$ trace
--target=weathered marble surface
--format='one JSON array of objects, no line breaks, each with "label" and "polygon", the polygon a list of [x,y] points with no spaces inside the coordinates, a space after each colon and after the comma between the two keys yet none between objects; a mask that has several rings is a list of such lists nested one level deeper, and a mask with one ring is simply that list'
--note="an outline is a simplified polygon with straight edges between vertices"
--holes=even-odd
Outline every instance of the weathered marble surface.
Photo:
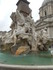
[{"label": "weathered marble surface", "polygon": [[[41,28],[40,32],[38,29],[39,29],[41,25],[42,28],[43,24],[44,24],[45,27],[45,22],[46,20],[43,21],[41,18],[39,19],[41,20],[37,21],[36,25],[32,17],[31,12],[31,11],[28,4],[26,3],[29,3],[24,1],[23,3],[21,2],[20,4],[20,1],[18,1],[17,6],[18,6],[15,12],[12,12],[11,16],[9,17],[12,19],[12,23],[10,27],[11,29],[11,31],[7,32],[6,33],[4,36],[0,35],[0,36],[2,40],[3,45],[5,46],[11,44],[13,45],[10,45],[10,49],[15,52],[17,52],[13,50],[17,50],[20,48],[18,47],[24,46],[25,49],[26,46],[30,48],[31,51],[36,51],[34,52],[41,51],[47,51],[48,49],[46,45],[48,45],[48,42],[50,42],[48,38],[48,31],[46,30],[49,30],[45,28],[43,29]],[[42,14],[40,12],[40,17],[41,17]],[[42,11],[46,12],[43,10],[42,10]],[[5,47],[8,48],[8,47],[9,46]],[[18,4],[19,2],[19,6]],[[38,27],[39,25],[39,28]]]},{"label": "weathered marble surface", "polygon": [[[31,14],[30,14],[26,17],[24,17],[22,13],[19,12],[19,10],[16,10],[16,12],[12,13],[10,17],[11,17],[12,20],[11,31],[7,32],[3,38],[2,39],[3,43],[6,44],[14,43],[15,46],[16,44],[18,45],[13,47],[16,47],[14,49],[16,48],[16,50],[19,50],[18,47],[25,46],[27,45],[27,47],[28,45],[31,51],[36,51],[34,52],[41,50],[41,51],[46,50],[48,49],[45,47],[46,42],[47,44],[48,38],[47,29],[46,28],[40,31],[40,33],[37,33],[35,29],[37,29],[35,27],[35,23],[33,19],[32,17],[31,19]],[[11,49],[13,51],[15,51],[12,49],[13,45],[12,44]],[[21,49],[20,52],[21,54]],[[24,51],[23,50],[23,52],[24,52]]]}]

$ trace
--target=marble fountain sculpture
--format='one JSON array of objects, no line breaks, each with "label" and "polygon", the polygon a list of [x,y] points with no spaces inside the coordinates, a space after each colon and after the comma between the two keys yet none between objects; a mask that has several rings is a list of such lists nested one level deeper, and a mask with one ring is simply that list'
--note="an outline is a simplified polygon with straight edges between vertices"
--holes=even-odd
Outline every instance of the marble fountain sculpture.
[{"label": "marble fountain sculpture", "polygon": [[[12,35],[11,32],[8,33],[6,33],[6,35],[3,37],[3,41],[5,46],[6,46],[5,44],[10,44],[10,43],[13,43],[13,45],[12,46],[10,46],[11,51],[13,53],[14,52],[14,54],[18,55],[22,53],[29,52],[31,51],[31,52],[36,52],[40,50],[44,51],[44,50],[47,50],[47,47],[43,45],[46,45],[47,41],[48,41],[48,34],[47,34],[47,29],[46,28],[40,31],[40,33],[38,33],[35,31],[35,23],[34,23],[34,20],[31,18],[31,14],[29,14],[27,17],[22,16],[24,15],[19,12],[19,10],[16,11],[16,13],[13,13],[11,14],[11,18],[13,20],[12,23],[15,23],[16,22],[16,28],[13,31]],[[15,17],[16,17],[16,21],[15,21]],[[19,46],[18,45],[19,45]],[[15,52],[14,51],[15,51]]]},{"label": "marble fountain sculpture", "polygon": [[[46,46],[48,39],[47,29],[46,28],[42,30],[38,33],[36,32],[35,28],[35,24],[33,18],[32,19],[30,15],[32,14],[30,14],[26,17],[22,16],[24,15],[20,13],[18,9],[16,12],[17,13],[12,13],[11,16],[12,21],[13,19],[12,23],[15,23],[15,16],[16,18],[16,23],[17,23],[16,27],[13,31],[12,33],[12,30],[6,33],[4,37],[2,37],[3,45],[2,49],[0,50],[4,51],[4,54],[6,50],[7,52],[10,51],[11,53],[10,57],[8,53],[7,55],[9,56],[4,55],[4,57],[6,57],[6,58],[4,58],[5,59],[7,58],[9,61],[9,59],[13,57],[14,60],[13,61],[14,63],[13,64],[15,63],[16,64],[18,60],[17,59],[21,59],[18,57],[20,54],[22,59],[22,55],[24,54],[23,58],[27,56],[25,55],[29,55],[29,58],[31,58],[31,57],[29,54],[32,52],[34,53],[32,54],[36,54],[40,51],[47,51],[48,49]],[[44,65],[43,67],[39,66],[38,67],[36,66],[30,66],[26,65],[26,66],[21,64],[21,66],[19,65],[8,65],[8,63],[12,61],[12,58],[7,64],[6,62],[6,60],[5,61],[4,63],[6,63],[6,64],[2,64],[0,66],[2,70],[6,70],[10,69],[11,70],[16,70],[14,69],[19,70],[33,70],[40,69],[38,70],[45,69]],[[14,62],[15,58],[16,60],[15,62]],[[13,53],[14,56],[12,56]],[[35,56],[32,56],[32,58],[33,57]]]},{"label": "marble fountain sculpture", "polygon": [[49,41],[48,38],[47,28],[46,27],[43,29],[39,31],[39,33],[36,32],[35,23],[32,17],[31,11],[33,11],[29,8],[29,4],[31,4],[26,0],[19,0],[16,5],[18,6],[16,10],[16,12],[12,12],[11,16],[9,17],[12,19],[12,23],[10,27],[12,29],[8,32],[5,32],[7,33],[3,36],[2,37],[3,46],[2,44],[2,50],[5,50],[3,51],[8,50],[9,51],[10,49],[11,53],[18,55],[24,53],[34,52],[43,51],[47,51],[48,50],[47,43]]},{"label": "marble fountain sculpture", "polygon": [[[47,53],[45,54],[47,55],[43,55],[41,54],[42,50],[44,53],[47,52],[48,52],[48,47],[47,47],[49,39],[48,38],[47,28],[45,28],[39,31],[41,32],[38,33],[36,32],[35,23],[32,17],[31,18],[31,13],[29,14],[25,17],[23,14],[24,13],[21,13],[17,8],[16,12],[13,12],[10,17],[11,17],[12,21],[12,23],[10,27],[11,27],[11,29],[8,33],[7,31],[5,35],[1,37],[2,41],[2,44],[0,48],[1,48],[1,54],[0,55],[2,55],[2,57],[0,59],[2,61],[0,61],[2,64],[0,66],[2,70],[10,70],[8,69],[13,70],[33,70],[40,69],[38,70],[45,69],[47,68],[47,65],[46,68],[45,67],[45,66],[40,67],[42,66],[32,66],[33,64],[36,65],[36,64],[39,65],[37,62],[41,63],[39,62],[42,61],[42,60],[45,61],[45,59],[43,59],[43,57],[51,57],[50,53],[49,56],[48,55]],[[25,63],[26,66],[24,66]],[[24,0],[23,1],[26,3]],[[40,57],[40,61],[39,60]],[[48,60],[50,61],[50,59]],[[28,61],[28,65],[27,63]],[[48,63],[50,64],[50,62]],[[44,66],[44,63],[43,64]],[[11,64],[13,65],[10,65]],[[50,67],[51,69],[51,66]]]},{"label": "marble fountain sculpture", "polygon": [[[31,18],[31,13],[26,17],[23,16],[23,14],[19,12],[19,10],[16,10],[16,12],[14,12],[11,14],[11,16],[10,16],[12,20],[12,24],[16,24],[14,25],[14,29],[6,33],[5,36],[2,37],[2,41],[3,41],[4,46],[5,46],[3,50],[5,50],[5,47],[8,48],[8,47],[6,47],[6,44],[8,44],[9,47],[9,44],[11,44],[10,49],[11,49],[12,53],[14,52],[14,54],[18,55],[17,54],[20,54],[24,52],[25,53],[27,50],[29,53],[31,50],[32,52],[36,52],[40,50],[44,51],[44,50],[47,50],[47,47],[45,46],[48,40],[47,28],[42,29],[38,34],[35,29],[35,22],[34,22],[33,18]],[[18,45],[20,45],[18,46]],[[23,48],[23,49],[22,49]],[[22,50],[22,51],[21,51]],[[15,52],[14,51],[15,51]]]}]

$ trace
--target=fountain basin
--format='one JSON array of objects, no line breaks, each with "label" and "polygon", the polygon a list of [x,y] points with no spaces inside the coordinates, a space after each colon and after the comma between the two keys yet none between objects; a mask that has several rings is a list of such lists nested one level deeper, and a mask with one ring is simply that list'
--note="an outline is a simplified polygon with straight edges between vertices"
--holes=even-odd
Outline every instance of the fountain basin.
[{"label": "fountain basin", "polygon": [[23,65],[25,66],[21,65],[10,65],[4,64],[0,64],[0,69],[3,70],[53,70],[53,65],[41,66],[27,66]]},{"label": "fountain basin", "polygon": [[[16,56],[9,53],[6,53],[0,52],[0,69],[3,70],[38,70],[36,69],[41,70],[53,70],[53,57],[49,57],[41,56],[35,54],[31,54],[25,55],[26,54],[22,55]],[[46,55],[44,54],[49,55],[51,54],[48,52],[43,52],[38,54],[42,55]]]}]

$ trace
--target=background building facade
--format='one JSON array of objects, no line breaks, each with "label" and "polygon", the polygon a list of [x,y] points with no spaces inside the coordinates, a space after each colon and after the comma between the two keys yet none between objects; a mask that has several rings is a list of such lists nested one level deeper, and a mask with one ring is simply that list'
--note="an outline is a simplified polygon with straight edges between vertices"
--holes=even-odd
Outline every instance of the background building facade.
[{"label": "background building facade", "polygon": [[53,0],[44,0],[41,7],[40,7],[39,11],[40,19],[36,21],[35,27],[37,32],[38,32],[42,29],[47,28],[48,38],[53,39]]}]

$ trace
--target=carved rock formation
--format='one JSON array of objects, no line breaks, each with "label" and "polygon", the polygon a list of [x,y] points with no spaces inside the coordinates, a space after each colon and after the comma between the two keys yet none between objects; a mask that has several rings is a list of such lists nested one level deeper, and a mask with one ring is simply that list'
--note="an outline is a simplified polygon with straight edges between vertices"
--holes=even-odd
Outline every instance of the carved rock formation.
[{"label": "carved rock formation", "polygon": [[[10,46],[10,49],[12,53],[17,55],[23,53],[24,52],[24,53],[29,50],[29,51],[34,51],[36,52],[40,50],[40,51],[47,50],[47,49],[45,45],[46,45],[47,41],[48,41],[48,35],[46,29],[41,30],[40,33],[38,33],[35,31],[36,28],[35,28],[35,23],[32,17],[31,17],[31,13],[28,15],[26,17],[23,15],[24,14],[19,11],[17,8],[16,12],[13,12],[10,17],[11,17],[12,20],[12,23],[10,27],[11,28],[11,31],[7,32],[4,37],[2,38],[3,44],[6,46],[6,44],[9,44],[11,43],[14,44]],[[24,12],[25,14],[27,14]],[[27,4],[28,5],[28,4]],[[28,6],[27,7],[28,7]],[[30,49],[30,50],[29,49]]]}]

